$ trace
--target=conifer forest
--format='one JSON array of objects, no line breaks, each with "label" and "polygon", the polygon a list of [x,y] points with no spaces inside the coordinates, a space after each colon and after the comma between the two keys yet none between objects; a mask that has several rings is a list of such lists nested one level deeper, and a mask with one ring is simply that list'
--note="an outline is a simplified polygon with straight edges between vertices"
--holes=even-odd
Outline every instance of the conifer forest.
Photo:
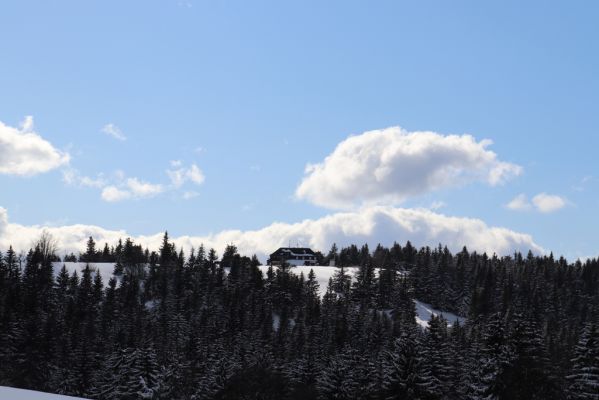
[{"label": "conifer forest", "polygon": [[[320,266],[335,261],[334,274],[321,297],[315,273],[298,274],[286,263],[261,273],[258,258],[240,254],[232,244],[220,255],[202,247],[185,254],[164,235],[160,249],[146,249],[127,238],[112,246],[96,244],[91,237],[81,254],[59,258],[49,237],[43,237],[27,252],[18,254],[10,246],[0,255],[0,385],[96,399],[195,399],[370,399],[374,400],[493,399],[518,400],[541,399],[599,399],[599,262],[595,259],[573,262],[551,255],[515,254],[503,257],[463,250],[453,255],[445,246],[416,248],[408,243],[370,249],[367,245],[338,248],[334,245],[328,253],[317,253]],[[415,299],[465,318],[463,323],[432,316],[425,329],[416,323]],[[52,267],[58,260],[90,263],[78,273]],[[92,265],[114,262],[113,276],[105,282]],[[349,266],[359,267],[353,277],[346,271]]]}]

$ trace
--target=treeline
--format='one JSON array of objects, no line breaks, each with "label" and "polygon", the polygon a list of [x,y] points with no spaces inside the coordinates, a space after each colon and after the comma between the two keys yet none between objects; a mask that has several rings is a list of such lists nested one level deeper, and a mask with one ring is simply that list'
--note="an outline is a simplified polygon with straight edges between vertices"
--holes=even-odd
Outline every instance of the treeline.
[{"label": "treeline", "polygon": [[[79,273],[52,269],[55,250],[46,236],[21,260],[10,247],[0,258],[0,384],[97,399],[587,399],[599,398],[599,339],[597,329],[599,264],[596,259],[574,264],[549,256],[517,255],[502,258],[463,251],[453,254],[443,247],[415,249],[411,244],[391,246],[332,248],[321,261],[335,261],[339,267],[321,299],[315,273],[297,275],[288,265],[261,273],[258,258],[241,256],[231,244],[220,258],[213,249],[198,248],[186,257],[165,235],[161,247],[153,253],[127,239],[107,252],[116,269],[107,283],[89,266]],[[416,323],[414,298],[468,317],[464,325],[434,317],[424,331]],[[91,239],[82,257],[88,262],[105,260]],[[354,280],[346,273],[347,265],[360,266]]]},{"label": "treeline", "polygon": [[85,252],[80,253],[78,256],[73,253],[65,254],[61,260],[59,256],[55,256],[53,261],[75,262],[102,263],[114,263],[125,258],[130,262],[141,263],[150,263],[150,257],[156,257],[156,252],[151,253],[147,248],[145,249],[140,245],[135,245],[128,237],[124,243],[120,238],[116,246],[110,246],[106,242],[103,247],[99,248],[91,236],[87,242]]}]

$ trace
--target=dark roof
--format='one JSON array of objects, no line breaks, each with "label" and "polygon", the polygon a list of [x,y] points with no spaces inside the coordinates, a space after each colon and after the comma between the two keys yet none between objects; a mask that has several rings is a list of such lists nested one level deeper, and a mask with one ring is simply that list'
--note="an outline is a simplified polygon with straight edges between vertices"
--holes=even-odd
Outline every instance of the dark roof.
[{"label": "dark roof", "polygon": [[311,255],[315,255],[314,251],[309,248],[297,247],[281,247],[271,254],[271,257],[283,253],[291,253],[298,254]]}]

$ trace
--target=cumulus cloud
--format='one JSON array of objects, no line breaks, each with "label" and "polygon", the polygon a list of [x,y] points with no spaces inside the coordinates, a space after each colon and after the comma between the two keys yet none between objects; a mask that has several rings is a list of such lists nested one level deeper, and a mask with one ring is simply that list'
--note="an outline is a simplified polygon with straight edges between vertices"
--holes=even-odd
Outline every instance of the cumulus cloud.
[{"label": "cumulus cloud", "polygon": [[175,188],[179,188],[188,181],[200,186],[204,181],[205,177],[203,173],[195,163],[188,168],[184,167],[182,161],[176,160],[171,162],[171,167],[173,168],[166,171],[172,184]]},{"label": "cumulus cloud", "polygon": [[70,155],[55,148],[51,143],[44,139],[34,131],[33,118],[28,115],[19,128],[11,127],[0,122],[0,174],[24,176],[30,176],[46,172],[69,163]]},{"label": "cumulus cloud", "polygon": [[136,197],[150,197],[154,196],[163,192],[164,190],[163,186],[159,184],[154,184],[142,181],[136,178],[129,178],[126,183],[132,194]]},{"label": "cumulus cloud", "polygon": [[476,141],[471,135],[443,135],[432,132],[408,132],[398,126],[385,129],[366,132],[356,136],[352,136],[338,144],[334,151],[318,164],[309,164],[306,168],[304,178],[296,190],[296,197],[307,200],[315,204],[329,208],[347,208],[360,204],[391,204],[400,202],[408,198],[443,188],[457,186],[474,181],[481,181],[491,185],[497,185],[522,172],[522,168],[517,165],[499,160],[495,152],[486,149],[493,143],[489,140]]},{"label": "cumulus cloud", "polygon": [[526,211],[534,209],[539,212],[544,213],[549,213],[554,212],[566,206],[567,200],[557,195],[548,194],[543,192],[538,194],[532,198],[531,202],[525,194],[520,194],[510,201],[506,206],[509,209],[516,211]]},{"label": "cumulus cloud", "polygon": [[121,141],[125,141],[127,139],[125,135],[122,132],[120,128],[112,123],[111,123],[104,125],[101,131],[106,134],[116,139]]},{"label": "cumulus cloud", "polygon": [[566,205],[566,201],[561,197],[556,195],[552,195],[545,193],[541,193],[533,197],[532,202],[535,207],[539,211],[543,213],[550,213],[558,210],[562,208]]},{"label": "cumulus cloud", "polygon": [[[333,242],[343,246],[353,243],[367,243],[373,247],[378,243],[389,245],[395,240],[401,243],[410,240],[415,246],[445,244],[454,251],[458,251],[466,244],[470,250],[508,255],[515,251],[526,252],[530,249],[540,254],[545,251],[529,235],[502,228],[489,226],[479,219],[450,217],[424,209],[410,209],[376,206],[350,212],[337,213],[318,219],[309,219],[296,223],[274,223],[259,230],[228,230],[204,236],[175,236],[173,240],[181,248],[188,250],[201,244],[217,249],[221,254],[227,244],[234,243],[243,255],[256,253],[263,262],[271,252],[291,241],[326,252]],[[97,226],[79,225],[70,225],[58,227],[26,226],[9,222],[6,210],[0,207],[0,248],[5,248],[10,244],[21,250],[26,249],[45,227],[57,239],[61,251],[75,252],[83,250],[88,237],[93,236],[97,242],[114,244],[120,238],[128,237],[124,230],[108,230]],[[132,237],[136,242],[154,249],[160,246],[162,232],[153,235]]]},{"label": "cumulus cloud", "polygon": [[506,205],[507,208],[512,210],[519,211],[524,211],[529,210],[533,207],[532,206],[527,197],[525,194],[519,194],[507,204]]},{"label": "cumulus cloud", "polygon": [[101,196],[104,201],[111,202],[116,202],[124,200],[131,198],[131,194],[129,191],[120,189],[115,186],[111,185],[104,188],[101,193]]}]

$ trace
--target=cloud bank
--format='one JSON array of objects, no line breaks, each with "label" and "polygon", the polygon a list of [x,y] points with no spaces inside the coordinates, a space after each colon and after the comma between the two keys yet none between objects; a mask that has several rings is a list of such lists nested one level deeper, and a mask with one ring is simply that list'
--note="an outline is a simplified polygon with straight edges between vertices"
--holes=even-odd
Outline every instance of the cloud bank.
[{"label": "cloud bank", "polygon": [[352,136],[338,144],[334,151],[320,163],[307,165],[304,178],[296,190],[296,197],[307,200],[317,205],[335,209],[344,209],[360,204],[396,204],[408,198],[444,188],[457,186],[474,181],[480,181],[492,185],[497,185],[522,172],[522,168],[517,165],[499,160],[495,153],[486,148],[493,143],[489,140],[476,141],[471,135],[443,135],[432,132],[408,132],[398,126],[385,129],[370,131],[356,136]]},{"label": "cloud bank", "polygon": [[69,163],[70,157],[68,153],[58,150],[49,142],[33,131],[33,117],[27,116],[20,128],[11,127],[0,122],[0,174],[23,176],[30,176],[46,172]]},{"label": "cloud bank", "polygon": [[[526,252],[530,249],[538,254],[545,251],[536,243],[531,236],[503,228],[489,226],[479,219],[446,216],[426,209],[408,209],[380,206],[364,208],[357,211],[332,214],[319,219],[309,219],[296,223],[274,223],[259,230],[228,230],[204,236],[179,236],[171,235],[177,246],[186,250],[201,245],[214,248],[221,254],[227,244],[234,243],[243,255],[256,253],[263,262],[277,248],[292,242],[326,252],[334,242],[343,247],[352,243],[360,244],[367,243],[372,246],[378,244],[391,245],[394,240],[402,244],[409,239],[415,246],[444,244],[454,251],[459,251],[465,244],[471,250],[508,255],[516,251]],[[98,243],[115,244],[117,240],[128,236],[125,230],[110,230],[91,225],[69,225],[57,227],[27,226],[9,222],[7,210],[0,207],[0,249],[5,249],[11,244],[16,248],[22,250],[29,248],[33,240],[45,229],[58,239],[60,251],[77,252],[84,250],[87,238],[92,235]],[[152,249],[159,249],[163,232],[151,235],[131,237],[137,242]]]}]

